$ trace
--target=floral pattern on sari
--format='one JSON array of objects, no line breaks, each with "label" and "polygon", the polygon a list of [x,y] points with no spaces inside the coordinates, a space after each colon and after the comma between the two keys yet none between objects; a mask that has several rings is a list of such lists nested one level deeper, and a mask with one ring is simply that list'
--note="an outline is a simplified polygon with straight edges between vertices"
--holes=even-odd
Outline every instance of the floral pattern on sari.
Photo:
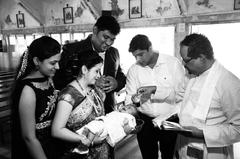
[{"label": "floral pattern on sari", "polygon": [[[104,115],[104,113],[103,100],[98,100],[105,96],[99,94],[103,93],[97,89],[93,89],[92,92],[95,95],[90,98],[87,97],[82,94],[74,87],[70,85],[69,84],[66,88],[61,91],[58,101],[63,100],[67,102],[73,106],[72,112],[71,113],[67,122],[67,128],[74,132],[80,128],[96,118],[96,117]],[[89,152],[89,153],[82,158],[86,159],[110,159],[110,155],[109,148],[110,148],[106,141],[105,140],[100,144],[94,145],[90,147]],[[95,107],[96,109],[96,105],[93,104],[99,104],[97,107],[99,112],[97,113]],[[97,100],[99,101],[97,102],[93,100]],[[89,100],[94,99],[91,101]]]}]

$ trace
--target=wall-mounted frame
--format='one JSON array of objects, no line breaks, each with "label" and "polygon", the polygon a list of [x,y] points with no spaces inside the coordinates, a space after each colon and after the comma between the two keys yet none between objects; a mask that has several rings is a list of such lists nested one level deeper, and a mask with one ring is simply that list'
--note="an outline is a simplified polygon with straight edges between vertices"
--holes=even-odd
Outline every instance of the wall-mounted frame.
[{"label": "wall-mounted frame", "polygon": [[234,8],[235,10],[239,10],[240,8],[240,0],[234,0]]},{"label": "wall-mounted frame", "polygon": [[142,16],[142,0],[129,0],[129,18],[132,19],[137,18],[141,18]]},{"label": "wall-mounted frame", "polygon": [[69,7],[67,3],[66,7],[63,8],[63,12],[64,24],[69,24],[73,23],[73,7]]},{"label": "wall-mounted frame", "polygon": [[16,14],[17,27],[20,28],[24,28],[25,27],[25,23],[24,14],[19,11],[18,14]]}]

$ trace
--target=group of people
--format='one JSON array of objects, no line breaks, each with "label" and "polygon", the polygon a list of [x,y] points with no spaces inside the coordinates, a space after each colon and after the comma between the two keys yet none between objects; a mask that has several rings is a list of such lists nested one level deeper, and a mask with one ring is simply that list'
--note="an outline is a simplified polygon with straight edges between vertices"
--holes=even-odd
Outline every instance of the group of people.
[{"label": "group of people", "polygon": [[[129,50],[136,59],[136,63],[131,66],[126,75],[122,72],[118,50],[112,46],[116,37],[120,31],[120,25],[113,16],[101,16],[94,25],[92,34],[80,42],[69,43],[63,46],[63,52],[59,43],[51,37],[44,36],[33,41],[27,51],[23,54],[19,68],[13,93],[12,114],[12,158],[57,159],[114,159],[114,145],[135,129],[137,117],[145,122],[136,136],[143,159],[158,159],[160,150],[162,159],[233,159],[233,143],[240,141],[240,81],[237,77],[227,70],[214,58],[213,49],[209,40],[203,34],[189,34],[180,42],[180,53],[182,62],[175,57],[161,54],[154,50],[148,36],[139,34],[133,37],[129,46]],[[179,115],[169,119],[192,131],[190,133],[178,132],[161,129],[153,124],[153,120],[160,117],[164,118],[175,113]],[[113,109],[115,105],[114,93],[126,87],[126,97],[124,105],[117,110]],[[139,104],[134,99],[137,95],[139,99]]]}]

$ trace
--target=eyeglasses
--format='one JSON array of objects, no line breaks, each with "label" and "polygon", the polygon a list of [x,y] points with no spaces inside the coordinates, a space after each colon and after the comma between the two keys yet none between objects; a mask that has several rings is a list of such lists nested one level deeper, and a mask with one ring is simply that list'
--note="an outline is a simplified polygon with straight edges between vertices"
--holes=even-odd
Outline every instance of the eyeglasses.
[{"label": "eyeglasses", "polygon": [[187,64],[194,58],[191,58],[187,59],[182,59],[182,61],[186,64]]}]

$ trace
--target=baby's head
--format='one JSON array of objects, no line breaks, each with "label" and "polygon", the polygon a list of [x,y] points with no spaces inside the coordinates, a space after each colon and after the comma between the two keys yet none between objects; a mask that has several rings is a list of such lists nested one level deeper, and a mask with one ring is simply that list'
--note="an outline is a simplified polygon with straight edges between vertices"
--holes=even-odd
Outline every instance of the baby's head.
[{"label": "baby's head", "polygon": [[127,113],[132,115],[136,117],[138,116],[137,109],[135,105],[133,104],[130,104],[126,105],[122,105],[118,107],[117,111],[124,113]]}]

